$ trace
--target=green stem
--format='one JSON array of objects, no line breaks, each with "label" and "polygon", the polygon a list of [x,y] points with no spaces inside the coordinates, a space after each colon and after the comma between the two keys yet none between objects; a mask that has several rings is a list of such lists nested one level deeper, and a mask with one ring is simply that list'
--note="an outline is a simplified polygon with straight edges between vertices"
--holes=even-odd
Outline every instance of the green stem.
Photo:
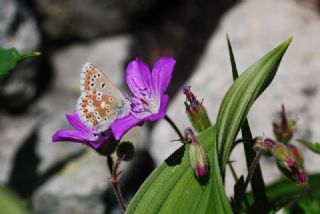
[{"label": "green stem", "polygon": [[[267,209],[268,199],[265,190],[265,186],[261,170],[260,164],[258,163],[257,162],[255,169],[255,170],[252,175],[250,181],[252,189],[253,194],[255,199],[255,203],[261,205],[261,209],[265,208],[266,209]],[[244,146],[245,155],[246,159],[247,167],[251,166],[256,156],[256,152],[253,149],[253,145],[247,144],[243,144]],[[242,137],[252,139],[252,136],[248,121],[246,120],[243,126],[242,127]]]},{"label": "green stem", "polygon": [[[259,207],[261,204],[261,209],[266,208],[268,201],[266,194],[265,186],[259,163],[257,163],[256,169],[253,174],[252,176],[251,183],[255,203],[259,204]],[[235,59],[232,48],[231,43],[227,35],[227,40],[230,59],[232,70],[232,74],[234,82],[238,77],[238,72]],[[244,149],[246,158],[247,168],[249,169],[255,157],[255,152],[252,147],[254,145],[244,144]],[[242,137],[252,139],[252,136],[249,124],[247,118],[241,128],[242,132]]]},{"label": "green stem", "polygon": [[235,182],[237,182],[239,178],[238,177],[236,172],[232,164],[232,162],[228,162],[228,167],[229,165],[230,170]]}]

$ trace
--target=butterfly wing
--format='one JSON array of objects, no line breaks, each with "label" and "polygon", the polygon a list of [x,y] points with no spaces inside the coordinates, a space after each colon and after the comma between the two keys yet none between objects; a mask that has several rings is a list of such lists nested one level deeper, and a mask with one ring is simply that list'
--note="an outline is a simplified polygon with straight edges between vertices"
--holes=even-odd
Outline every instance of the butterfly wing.
[{"label": "butterfly wing", "polygon": [[107,130],[116,119],[128,115],[130,110],[130,106],[128,101],[117,88],[94,64],[86,63],[83,67],[81,72],[80,79],[80,86],[81,94],[78,100],[77,106],[77,110],[80,117],[83,122],[89,126],[99,131],[103,131]]}]

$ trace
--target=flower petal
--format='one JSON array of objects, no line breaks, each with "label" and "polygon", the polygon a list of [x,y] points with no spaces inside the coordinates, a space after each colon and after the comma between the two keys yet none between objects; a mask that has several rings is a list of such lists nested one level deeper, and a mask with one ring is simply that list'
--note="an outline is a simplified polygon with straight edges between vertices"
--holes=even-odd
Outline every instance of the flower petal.
[{"label": "flower petal", "polygon": [[56,132],[52,137],[52,141],[55,142],[64,141],[68,141],[80,143],[87,143],[89,140],[86,135],[79,131],[75,130],[70,130],[64,129]]},{"label": "flower petal", "polygon": [[143,123],[143,121],[142,119],[138,119],[133,116],[131,114],[121,119],[116,120],[111,126],[112,132],[116,140],[120,140],[123,135],[129,130],[133,127],[139,125]]},{"label": "flower petal", "polygon": [[76,111],[71,114],[73,115],[66,114],[66,118],[71,126],[75,129],[82,133],[87,135],[87,137],[93,137],[93,130],[86,126],[81,120],[77,112]]},{"label": "flower petal", "polygon": [[89,141],[87,144],[91,146],[92,148],[97,149],[102,145],[106,143],[107,142],[101,142],[93,141]]},{"label": "flower petal", "polygon": [[163,95],[161,98],[160,108],[159,109],[158,113],[152,115],[145,119],[149,121],[154,121],[159,119],[163,119],[164,118],[166,114],[166,110],[169,98],[169,96],[167,95]]},{"label": "flower petal", "polygon": [[169,57],[164,57],[160,59],[155,63],[155,64],[152,71],[152,79],[153,93],[158,96],[164,94],[164,93],[168,86],[170,82],[172,77],[172,73],[176,62],[173,58]]},{"label": "flower petal", "polygon": [[129,88],[131,92],[135,95],[139,97],[140,95],[140,90],[146,89],[149,90],[151,89],[151,73],[149,68],[145,63],[138,59],[131,61],[128,66],[126,72],[126,81]]}]

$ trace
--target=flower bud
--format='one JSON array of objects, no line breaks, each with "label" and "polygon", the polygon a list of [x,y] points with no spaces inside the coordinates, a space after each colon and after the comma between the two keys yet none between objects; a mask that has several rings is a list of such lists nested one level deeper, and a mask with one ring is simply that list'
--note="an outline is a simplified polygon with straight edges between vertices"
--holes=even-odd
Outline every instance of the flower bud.
[{"label": "flower bud", "polygon": [[184,86],[183,91],[186,97],[185,105],[187,114],[195,130],[198,132],[204,131],[206,129],[211,125],[211,123],[207,114],[206,110],[202,104],[202,100],[200,103],[196,98],[196,96],[192,93],[190,89],[192,87],[188,86]]},{"label": "flower bud", "polygon": [[298,184],[304,184],[306,181],[306,177],[305,175],[303,166],[299,164],[295,157],[294,153],[285,145],[281,143],[277,143],[271,151],[271,153],[276,159],[277,164],[281,172],[285,175],[291,180]]},{"label": "flower bud", "polygon": [[304,164],[304,160],[302,155],[299,149],[297,149],[299,148],[293,145],[290,145],[289,147],[291,151],[294,155],[297,162],[299,166],[303,166]]},{"label": "flower bud", "polygon": [[273,140],[269,138],[257,137],[253,140],[255,141],[254,143],[254,147],[253,147],[256,151],[260,150],[264,152],[269,153],[271,150],[277,143]]},{"label": "flower bud", "polygon": [[124,141],[119,144],[117,148],[116,153],[119,158],[123,158],[124,161],[129,161],[133,158],[134,154],[134,147],[132,143],[128,141]]},{"label": "flower bud", "polygon": [[95,151],[99,154],[103,156],[105,156],[113,154],[117,147],[119,142],[113,138],[112,137],[109,141],[109,142],[102,144],[99,148],[98,147]]},{"label": "flower bud", "polygon": [[189,157],[191,165],[194,170],[194,172],[198,178],[201,178],[207,175],[208,171],[208,164],[207,157],[204,151],[202,146],[197,140],[195,136],[193,131],[189,128],[187,130],[188,135],[190,138],[191,142],[189,150]]},{"label": "flower bud", "polygon": [[273,122],[273,131],[275,136],[278,141],[287,144],[292,138],[293,134],[296,127],[296,120],[288,120],[286,114],[284,105],[281,106],[280,121],[278,122]]}]

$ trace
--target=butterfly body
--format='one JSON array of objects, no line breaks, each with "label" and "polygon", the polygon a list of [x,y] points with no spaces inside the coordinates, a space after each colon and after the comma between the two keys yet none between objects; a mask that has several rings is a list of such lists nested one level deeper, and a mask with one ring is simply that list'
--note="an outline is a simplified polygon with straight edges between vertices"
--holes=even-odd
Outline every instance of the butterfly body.
[{"label": "butterfly body", "polygon": [[129,100],[125,98],[116,86],[94,65],[90,63],[86,63],[83,67],[81,72],[80,79],[80,88],[81,94],[78,100],[77,105],[77,111],[82,121],[88,126],[101,132],[107,130],[116,119],[122,118],[126,116],[130,113],[130,104]]}]

